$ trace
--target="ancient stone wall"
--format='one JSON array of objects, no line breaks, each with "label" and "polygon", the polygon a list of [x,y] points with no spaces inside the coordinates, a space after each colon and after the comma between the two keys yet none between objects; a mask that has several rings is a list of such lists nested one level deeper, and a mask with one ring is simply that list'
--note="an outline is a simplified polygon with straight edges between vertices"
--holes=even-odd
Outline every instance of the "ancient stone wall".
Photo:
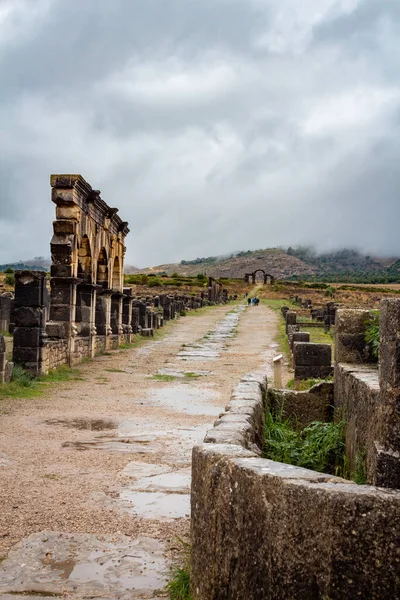
[{"label": "ancient stone wall", "polygon": [[204,444],[193,449],[191,542],[192,546],[191,580],[193,599],[198,600],[309,600],[355,598],[390,600],[400,595],[400,573],[398,566],[397,541],[400,535],[400,492],[385,492],[374,487],[362,486],[334,477],[260,458],[260,449],[266,405],[266,377],[254,375],[245,377],[234,392],[225,412],[207,434]]},{"label": "ancient stone wall", "polygon": [[400,299],[386,299],[381,301],[380,336],[380,358],[379,365],[373,362],[372,352],[365,339],[365,331],[370,319],[370,312],[363,310],[339,310],[337,314],[335,336],[335,412],[337,420],[342,419],[346,420],[346,453],[352,469],[363,467],[368,481],[378,486],[400,488],[400,413],[399,409],[400,387]]},{"label": "ancient stone wall", "polygon": [[[150,336],[167,321],[176,318],[190,310],[212,304],[229,302],[228,292],[220,282],[210,278],[208,292],[197,297],[174,294],[164,294],[142,298],[134,297],[132,288],[123,288],[125,247],[125,237],[129,233],[128,224],[118,216],[118,209],[109,207],[81,175],[51,175],[52,200],[56,206],[56,219],[53,224],[54,233],[51,242],[52,259],[49,296],[45,272],[17,271],[13,317],[15,324],[13,360],[35,375],[41,375],[58,366],[79,364],[84,358],[92,358],[103,351],[116,349],[122,344],[129,344],[137,333]],[[10,298],[0,299],[0,321],[7,330],[10,320]]]},{"label": "ancient stone wall", "polygon": [[0,331],[5,332],[9,332],[10,329],[11,317],[12,297],[5,295],[0,295]]}]

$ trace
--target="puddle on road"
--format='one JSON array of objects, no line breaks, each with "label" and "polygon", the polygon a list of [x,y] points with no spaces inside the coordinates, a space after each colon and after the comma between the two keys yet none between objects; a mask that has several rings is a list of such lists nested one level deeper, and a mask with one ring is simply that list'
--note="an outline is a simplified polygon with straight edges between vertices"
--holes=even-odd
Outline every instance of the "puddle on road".
[{"label": "puddle on road", "polygon": [[214,374],[210,371],[204,370],[182,371],[172,369],[164,368],[166,369],[161,369],[157,371],[157,375],[174,377],[179,378],[184,378],[188,380],[202,377],[212,375]]},{"label": "puddle on road", "polygon": [[239,306],[231,312],[226,315],[224,319],[217,324],[214,330],[205,336],[200,342],[186,346],[178,353],[177,358],[180,360],[189,360],[212,361],[216,360],[226,348],[228,340],[234,336],[234,331],[239,321],[241,314],[246,308],[243,306]]},{"label": "puddle on road", "polygon": [[102,431],[107,430],[112,430],[116,429],[118,425],[115,421],[103,419],[78,418],[74,419],[47,419],[43,424],[55,426],[60,426],[73,429],[84,430]]},{"label": "puddle on road", "polygon": [[221,411],[221,407],[215,406],[212,402],[218,399],[219,394],[213,391],[201,388],[190,388],[186,386],[173,386],[151,391],[146,401],[146,405],[151,406],[160,406],[176,412],[193,415],[208,415],[213,416],[218,415]]},{"label": "puddle on road", "polygon": [[155,454],[162,451],[162,446],[159,444],[151,444],[148,442],[138,441],[133,438],[110,438],[106,440],[90,441],[85,442],[81,441],[66,442],[62,444],[62,448],[72,448],[78,451],[97,450],[102,450],[123,452],[139,454]]},{"label": "puddle on road", "polygon": [[9,556],[2,564],[0,575],[0,592],[15,594],[35,591],[35,595],[72,593],[78,597],[117,597],[121,599],[148,597],[165,586],[167,567],[164,557],[165,546],[162,542],[149,538],[139,538],[134,540],[122,535],[96,537],[88,534],[63,534],[51,532],[44,532],[32,535],[15,546],[10,552]]},{"label": "puddle on road", "polygon": [[136,479],[141,478],[145,478],[166,473],[173,469],[168,465],[158,464],[144,463],[137,461],[132,461],[124,467],[120,474],[123,477],[134,478]]},{"label": "puddle on road", "polygon": [[8,456],[4,454],[0,454],[0,468],[4,467],[4,468],[9,466],[12,462],[12,461]]},{"label": "puddle on road", "polygon": [[191,467],[186,468],[161,474],[141,477],[136,479],[135,483],[134,483],[129,486],[129,490],[135,491],[158,492],[162,492],[188,494],[190,492],[191,474]]},{"label": "puddle on road", "polygon": [[140,492],[128,490],[123,490],[120,495],[120,499],[126,504],[126,508],[133,514],[146,519],[158,519],[171,520],[181,518],[188,518],[190,515],[190,494],[165,493],[159,492]]}]

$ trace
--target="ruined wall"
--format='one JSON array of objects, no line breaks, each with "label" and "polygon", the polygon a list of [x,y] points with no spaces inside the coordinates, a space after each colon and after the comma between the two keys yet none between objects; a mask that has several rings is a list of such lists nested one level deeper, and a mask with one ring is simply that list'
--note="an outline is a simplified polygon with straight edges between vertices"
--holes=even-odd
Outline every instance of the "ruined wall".
[{"label": "ruined wall", "polygon": [[330,382],[325,382],[316,385],[307,391],[297,391],[269,389],[267,392],[267,398],[268,404],[273,412],[278,412],[282,414],[283,419],[289,419],[293,425],[302,428],[307,426],[314,421],[327,422],[332,421],[334,400],[334,384]]},{"label": "ruined wall", "polygon": [[398,568],[397,540],[400,535],[400,492],[384,492],[372,487],[362,486],[334,477],[260,458],[259,446],[255,442],[261,437],[264,423],[266,377],[253,375],[245,378],[234,392],[225,412],[205,438],[205,443],[194,448],[192,472],[192,517],[191,524],[192,564],[191,569],[192,592],[194,600],[310,600],[354,598],[389,600],[400,596],[400,572]]},{"label": "ruined wall", "polygon": [[335,336],[335,418],[346,420],[346,453],[352,470],[364,469],[368,483],[384,487],[400,488],[400,413],[399,409],[400,387],[400,299],[386,299],[381,301],[380,336],[380,360],[379,365],[374,364],[370,349],[365,340],[365,332],[371,312],[363,310],[341,310],[337,312]]}]

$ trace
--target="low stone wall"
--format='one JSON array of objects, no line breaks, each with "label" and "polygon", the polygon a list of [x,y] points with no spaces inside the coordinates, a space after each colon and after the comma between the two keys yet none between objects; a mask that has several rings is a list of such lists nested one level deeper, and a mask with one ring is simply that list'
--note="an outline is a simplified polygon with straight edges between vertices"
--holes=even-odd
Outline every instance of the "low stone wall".
[{"label": "low stone wall", "polygon": [[400,596],[400,578],[398,544],[400,533],[400,493],[392,490],[383,491],[369,486],[359,486],[339,478],[259,458],[267,398],[265,376],[251,375],[244,378],[234,391],[225,412],[217,421],[213,430],[208,432],[204,443],[193,449],[191,534],[192,540],[192,592],[194,600],[311,600],[355,598],[389,600]]},{"label": "low stone wall", "polygon": [[332,421],[334,400],[334,384],[330,382],[323,382],[312,387],[310,390],[301,392],[297,391],[269,389],[267,392],[267,403],[273,412],[281,411],[284,419],[289,419],[293,425],[303,428],[307,426],[314,421],[320,421],[325,422]]},{"label": "low stone wall", "polygon": [[68,344],[66,339],[60,339],[58,340],[53,340],[47,341],[43,348],[43,365],[46,372],[57,368],[67,363],[68,351]]},{"label": "low stone wall", "polygon": [[377,413],[380,393],[378,368],[367,365],[339,364],[335,368],[335,420],[344,420],[346,424],[346,455],[350,472],[355,472],[360,469],[364,471],[368,482],[374,482],[376,478],[375,440],[378,440],[377,421]]}]

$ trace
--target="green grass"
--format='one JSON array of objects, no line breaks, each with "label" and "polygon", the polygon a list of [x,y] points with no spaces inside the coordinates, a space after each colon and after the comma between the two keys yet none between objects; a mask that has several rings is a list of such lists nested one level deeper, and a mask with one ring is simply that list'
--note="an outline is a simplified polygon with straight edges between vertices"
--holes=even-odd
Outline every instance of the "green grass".
[{"label": "green grass", "polygon": [[158,381],[167,382],[175,381],[177,378],[176,376],[164,374],[156,374],[152,376],[151,375],[150,379]]},{"label": "green grass", "polygon": [[124,370],[119,369],[115,368],[106,368],[108,369],[104,369],[104,371],[114,373],[126,373],[126,371]]},{"label": "green grass", "polygon": [[354,482],[359,485],[363,485],[367,484],[367,472],[366,465],[367,453],[365,450],[357,453],[356,456],[356,467],[355,471],[351,477]]},{"label": "green grass", "polygon": [[79,369],[70,367],[63,365],[51,371],[46,375],[39,377],[36,381],[39,383],[48,383],[70,381],[82,381],[85,379],[81,375]]},{"label": "green grass", "polygon": [[[297,391],[307,391],[312,388],[312,387],[321,383],[330,382],[334,381],[332,377],[325,379],[318,379],[312,378],[305,380],[299,380],[297,383]],[[286,387],[287,389],[296,390],[296,383],[294,379],[292,379],[287,382]]]},{"label": "green grass", "polygon": [[171,579],[166,586],[166,591],[168,592],[170,600],[192,600],[192,596],[190,590],[190,545],[182,540],[179,540],[183,547],[183,565],[174,567],[172,571],[172,575]]},{"label": "green grass", "polygon": [[345,477],[347,472],[345,453],[344,432],[345,423],[342,421],[338,423],[328,422],[314,422],[302,430],[296,430],[288,420],[282,420],[282,414],[273,415],[268,411],[266,417],[263,453],[264,457],[279,462],[309,469],[319,472]]},{"label": "green grass", "polygon": [[203,376],[200,375],[200,374],[192,372],[186,372],[184,375],[185,378],[190,379],[197,379]]},{"label": "green grass", "polygon": [[368,318],[366,323],[365,336],[365,340],[370,349],[372,358],[378,362],[379,357],[380,343],[380,311],[373,311]]},{"label": "green grass", "polygon": [[298,309],[298,306],[294,304],[289,300],[285,299],[267,299],[261,298],[261,302],[274,310],[280,311],[281,308],[285,306],[289,307],[292,311]]},{"label": "green grass", "polygon": [[38,397],[42,395],[46,388],[45,384],[69,381],[79,381],[83,380],[78,369],[62,366],[52,371],[47,375],[35,378],[26,371],[20,365],[14,365],[12,378],[11,382],[0,386],[0,399],[13,398],[20,398],[22,399]]}]

